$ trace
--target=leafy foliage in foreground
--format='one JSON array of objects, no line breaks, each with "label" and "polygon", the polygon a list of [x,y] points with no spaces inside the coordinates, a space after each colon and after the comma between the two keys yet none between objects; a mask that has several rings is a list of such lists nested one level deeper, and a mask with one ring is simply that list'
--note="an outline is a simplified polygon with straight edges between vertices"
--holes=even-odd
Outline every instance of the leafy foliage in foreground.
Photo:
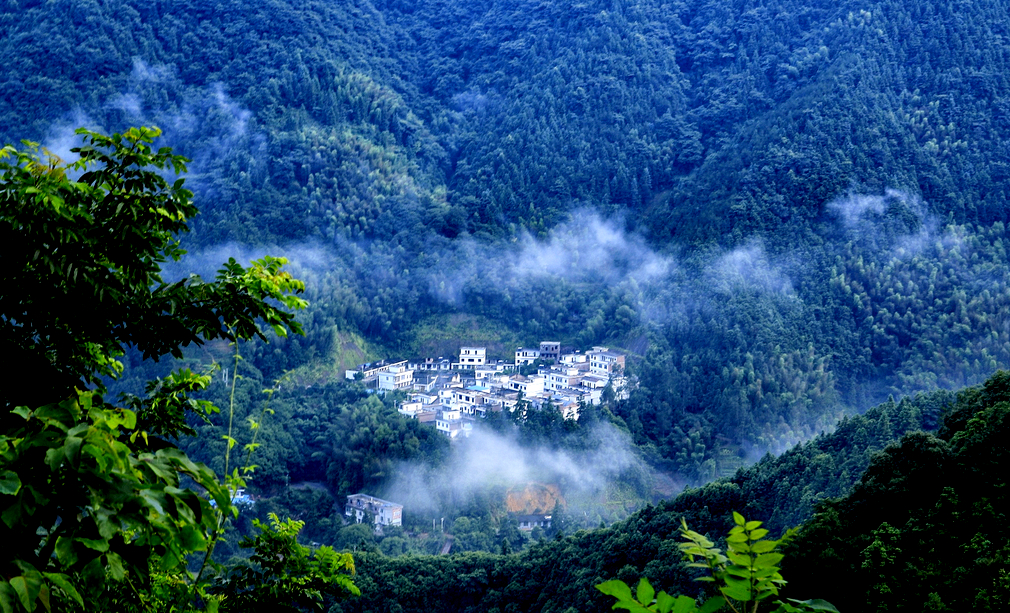
[{"label": "leafy foliage in foreground", "polygon": [[768,530],[761,527],[761,521],[747,521],[739,513],[733,512],[733,519],[735,524],[726,538],[726,555],[705,536],[690,529],[682,519],[681,534],[683,541],[679,546],[689,567],[703,569],[710,573],[697,579],[712,583],[718,594],[707,599],[699,607],[696,599],[682,595],[675,598],[664,591],[657,593],[645,577],[640,580],[634,597],[627,583],[615,579],[596,586],[600,591],[617,599],[613,607],[640,613],[713,613],[725,607],[736,613],[756,613],[763,604],[769,605],[775,613],[801,613],[815,611],[838,611],[831,604],[821,600],[771,600],[786,583],[779,571],[779,564],[783,558],[778,548],[792,539],[796,531],[790,530],[777,540],[767,539]]},{"label": "leafy foliage in foreground", "polygon": [[[228,598],[208,593],[206,584],[187,570],[188,555],[212,550],[227,517],[238,512],[230,503],[235,484],[222,485],[207,466],[193,462],[172,441],[193,431],[186,420],[216,411],[210,403],[190,398],[207,387],[210,378],[184,369],[148,386],[146,397],[131,397],[128,410],[103,401],[104,380],[123,371],[119,359],[128,345],[151,359],[217,338],[233,341],[264,336],[259,324],[266,323],[279,335],[301,330],[288,309],[304,307],[302,283],[283,270],[283,259],[263,258],[246,269],[230,260],[212,283],[193,277],[169,285],[160,278],[160,263],[181,256],[177,235],[195,210],[180,179],[171,185],[155,169],[185,170],[185,158],[150,146],[159,131],[137,128],[108,137],[83,130],[87,144],[77,151],[82,159],[67,167],[54,158],[10,147],[0,150],[0,233],[6,239],[2,246],[4,295],[0,300],[0,338],[13,363],[0,384],[0,534],[8,553],[0,567],[0,607],[5,610],[80,606],[89,610],[164,610],[165,586],[176,585],[171,609],[188,610],[200,604],[213,611]],[[270,569],[274,575],[295,572],[317,582],[288,587],[286,592],[310,598],[322,588],[343,591],[351,586],[344,571],[354,572],[347,559],[324,551],[316,566],[291,570],[286,561]],[[51,382],[38,390],[10,377],[31,373]],[[287,525],[281,538],[293,541],[299,525]]]},{"label": "leafy foliage in foreground", "polygon": [[[32,376],[46,378],[52,398],[61,398],[76,386],[102,385],[102,377],[114,377],[123,369],[117,360],[129,344],[148,359],[170,354],[181,358],[181,348],[219,338],[265,338],[256,321],[262,321],[284,336],[286,328],[300,332],[293,314],[265,303],[267,297],[275,298],[286,308],[304,308],[305,301],[291,293],[304,291],[304,285],[281,270],[282,261],[268,257],[247,270],[232,259],[211,283],[195,277],[167,284],[160,275],[160,264],[181,257],[178,235],[187,229],[186,220],[197,212],[181,178],[170,185],[162,175],[146,167],[178,173],[184,171],[186,159],[165,148],[154,150],[150,145],[160,131],[133,128],[124,135],[107,136],[81,129],[86,144],[75,151],[81,158],[66,168],[55,158],[40,159],[34,144],[24,151],[8,146],[0,150],[0,199],[4,208],[0,228],[5,266],[3,281],[18,291],[5,292],[0,301],[5,323],[0,341],[11,365],[0,380],[8,407],[39,393],[17,384]],[[67,174],[80,174],[74,181]]]},{"label": "leafy foliage in foreground", "polygon": [[155,450],[138,441],[135,413],[107,405],[91,392],[82,392],[75,398],[29,410],[20,406],[5,417],[8,425],[0,439],[0,466],[4,482],[0,533],[11,555],[3,571],[10,578],[0,586],[0,595],[8,611],[15,601],[32,611],[39,600],[48,610],[52,586],[80,605],[92,601],[108,581],[128,581],[141,590],[152,568],[169,574],[184,571],[187,554],[205,549],[216,528],[219,514],[192,489],[180,489],[180,478],[187,477],[204,489],[220,504],[228,505],[228,494],[206,466],[195,464],[173,446]]}]

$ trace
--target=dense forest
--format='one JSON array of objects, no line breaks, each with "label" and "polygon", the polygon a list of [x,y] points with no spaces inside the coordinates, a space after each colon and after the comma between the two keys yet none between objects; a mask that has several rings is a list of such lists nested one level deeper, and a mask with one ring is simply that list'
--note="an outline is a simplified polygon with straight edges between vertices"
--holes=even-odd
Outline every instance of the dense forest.
[{"label": "dense forest", "polygon": [[[197,398],[233,408],[234,432],[224,413],[191,418],[173,446],[222,475],[229,466],[222,436],[256,447],[248,487],[262,502],[235,520],[214,554],[224,562],[271,512],[305,521],[302,539],[358,551],[362,597],[339,607],[396,609],[454,603],[455,609],[598,610],[607,604],[591,585],[614,576],[630,582],[643,574],[669,591],[694,589],[668,540],[684,515],[693,529],[722,535],[733,510],[765,522],[773,532],[808,521],[783,567],[787,577],[847,609],[993,609],[1005,601],[998,521],[1002,500],[979,493],[999,486],[978,456],[1000,429],[998,369],[1010,368],[1010,278],[1006,239],[1010,113],[1008,6],[992,0],[958,4],[921,0],[588,1],[576,3],[419,0],[308,1],[16,0],[1,7],[0,142],[36,141],[62,159],[75,160],[79,125],[109,134],[145,124],[163,129],[156,143],[188,158],[185,182],[200,213],[174,229],[188,255],[160,262],[167,280],[212,279],[226,260],[286,256],[309,304],[291,320],[303,334],[220,334],[203,345],[147,347],[124,339],[123,372],[102,366],[88,382],[107,388],[106,398],[142,404],[148,379],[164,390],[174,367],[209,373]],[[545,338],[579,349],[603,343],[627,353],[634,390],[572,422],[552,411],[488,420],[479,441],[454,445],[396,412],[396,394],[379,397],[342,380],[342,370],[371,359],[451,354],[462,344],[484,344],[497,359]],[[584,466],[605,455],[622,461],[593,475],[530,470],[522,480],[560,482],[568,495],[555,529],[534,538],[519,533],[501,501],[512,484],[495,472],[487,487],[434,489],[430,484],[456,480],[482,446],[544,464],[543,457]],[[401,532],[378,536],[342,523],[333,503],[362,489],[417,501]],[[930,547],[939,525],[948,539],[979,554],[957,567],[964,594],[935,578],[938,558],[969,554]],[[864,583],[851,593],[829,594],[803,567],[820,565]],[[460,557],[428,558],[445,540],[428,526],[446,517]],[[39,362],[25,358],[5,375],[5,388],[32,377]],[[414,567],[446,579],[417,600]],[[439,502],[423,504],[413,481],[438,492]],[[865,509],[893,505],[885,526]],[[935,583],[922,602],[908,600],[927,580]]]},{"label": "dense forest", "polygon": [[[255,365],[268,381],[300,368],[317,380],[369,357],[416,354],[454,342],[490,342],[506,357],[512,346],[552,337],[577,347],[606,342],[633,351],[641,386],[629,403],[614,409],[645,453],[684,480],[699,481],[732,472],[741,459],[779,451],[893,395],[977,383],[1010,359],[1004,327],[1004,147],[1002,12],[997,2],[957,10],[935,3],[724,5],[690,3],[477,4],[131,3],[19,3],[4,13],[6,53],[22,60],[7,73],[0,115],[0,137],[41,139],[59,154],[72,144],[67,128],[82,124],[111,130],[144,122],[164,127],[168,144],[191,159],[189,182],[202,209],[184,243],[193,254],[179,271],[211,269],[220,254],[288,253],[309,285],[310,310],[301,316],[307,336],[255,351]],[[464,318],[450,332],[446,314]]]},{"label": "dense forest", "polygon": [[364,596],[341,604],[339,611],[401,610],[406,611],[561,611],[606,610],[611,603],[591,586],[614,577],[633,583],[642,575],[671,593],[695,594],[702,590],[675,545],[682,517],[694,528],[713,534],[724,534],[736,510],[763,521],[775,534],[806,521],[798,538],[790,545],[783,572],[790,581],[787,593],[803,598],[820,595],[844,611],[1000,610],[1007,602],[1005,533],[1002,462],[1010,375],[1002,371],[981,386],[957,393],[937,392],[881,405],[860,416],[844,419],[836,431],[721,479],[639,512],[633,518],[604,529],[577,532],[537,544],[521,555],[470,554],[448,557],[388,557],[375,553],[359,555],[358,573]]}]

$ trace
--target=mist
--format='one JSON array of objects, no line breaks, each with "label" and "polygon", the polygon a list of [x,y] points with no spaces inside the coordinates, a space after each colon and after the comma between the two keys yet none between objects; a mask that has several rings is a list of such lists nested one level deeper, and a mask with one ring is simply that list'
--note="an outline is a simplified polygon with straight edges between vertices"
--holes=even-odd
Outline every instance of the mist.
[{"label": "mist", "polygon": [[[477,425],[471,437],[454,443],[449,458],[439,466],[433,467],[424,463],[404,463],[398,466],[392,479],[383,489],[385,497],[400,503],[420,514],[438,514],[464,505],[475,498],[502,493],[509,488],[534,483],[557,484],[568,503],[567,513],[608,516],[604,504],[608,490],[616,485],[636,485],[638,489],[651,489],[656,474],[636,453],[629,436],[609,423],[598,423],[587,435],[589,449],[576,451],[520,444],[514,437],[496,433]],[[647,503],[651,492],[643,492]]]},{"label": "mist", "polygon": [[213,279],[223,264],[232,258],[245,267],[252,261],[261,259],[267,256],[282,257],[288,260],[286,267],[295,277],[306,283],[307,289],[317,289],[322,284],[324,275],[340,266],[339,257],[332,250],[317,242],[312,241],[284,246],[274,246],[250,247],[236,242],[232,242],[201,249],[190,250],[177,262],[167,262],[162,265],[162,277],[168,282],[177,281],[194,273],[205,280]]},{"label": "mist", "polygon": [[882,194],[871,194],[849,193],[828,203],[826,209],[835,216],[844,231],[844,236],[859,243],[873,253],[888,257],[905,257],[921,253],[940,232],[940,224],[919,196],[902,190],[888,189]]},{"label": "mist", "polygon": [[[765,348],[803,354],[809,342],[816,342],[816,302],[808,305],[810,282],[825,283],[820,262],[799,251],[771,252],[762,240],[752,239],[736,247],[693,256],[688,262],[672,251],[655,248],[620,217],[608,217],[584,205],[542,237],[523,232],[512,239],[487,242],[464,236],[454,240],[433,236],[423,257],[377,241],[339,239],[252,248],[232,243],[191,252],[175,271],[191,269],[208,278],[230,256],[244,263],[267,254],[289,258],[292,272],[307,282],[309,298],[327,303],[334,287],[352,288],[356,295],[370,297],[376,290],[417,291],[420,307],[407,317],[421,318],[425,312],[453,311],[482,314],[487,305],[509,304],[512,312],[525,313],[540,300],[549,304],[568,294],[617,299],[635,309],[636,324],[654,337],[681,344],[683,356],[701,350],[694,342],[709,342],[712,322],[726,322],[716,333],[729,333],[737,321],[762,318],[775,323],[758,336],[746,339],[748,353]],[[956,233],[939,229],[921,199],[892,189],[882,194],[849,194],[825,206],[834,217],[841,242],[853,241],[864,256],[882,263],[942,257],[937,249],[955,249],[961,240]],[[821,419],[790,421],[780,432],[756,434],[753,439],[739,441],[749,462],[769,453],[778,454],[832,426]],[[535,465],[566,465],[565,457],[537,463],[539,456],[527,450],[520,461],[498,465],[489,459],[459,465],[484,466],[472,479],[510,481],[515,470],[527,476]],[[848,399],[850,412],[865,410],[892,394],[902,393],[893,377],[865,379]],[[424,485],[418,492],[404,490],[403,496],[418,497],[422,491],[437,491],[444,475],[418,473],[418,468],[404,467],[404,474]],[[577,335],[593,313],[567,312],[574,324],[568,335]],[[590,342],[614,344],[610,322],[604,321],[603,335]],[[467,475],[449,493],[468,492]],[[593,483],[584,477],[568,476],[572,483]],[[813,344],[818,359],[830,349]],[[510,441],[489,441],[487,446],[504,445]],[[509,450],[501,457],[521,457]],[[943,380],[958,381],[940,372]],[[588,458],[574,464],[591,465]],[[404,303],[393,301],[390,310]]]},{"label": "mist", "polygon": [[[250,172],[263,172],[262,164],[256,160],[265,160],[265,136],[251,125],[253,113],[230,97],[223,84],[213,83],[204,87],[184,86],[170,66],[150,65],[138,58],[134,58],[132,69],[121,91],[91,109],[78,107],[69,111],[61,120],[55,121],[42,141],[43,146],[69,164],[79,158],[70,149],[81,146],[83,138],[74,131],[82,127],[105,134],[120,132],[132,126],[159,127],[163,132],[154,147],[170,146],[175,153],[189,158],[186,187],[195,193],[198,200],[211,201],[221,195],[215,184],[224,176],[224,169],[236,164]],[[170,170],[158,171],[171,180],[176,179]]]},{"label": "mist", "polygon": [[[800,250],[777,251],[769,239],[753,238],[733,247],[683,254],[677,246],[650,243],[625,216],[602,214],[591,202],[575,203],[564,221],[539,236],[522,230],[512,237],[482,240],[463,234],[453,240],[407,224],[423,212],[413,184],[400,199],[410,214],[396,215],[392,231],[412,235],[413,241],[353,239],[337,234],[277,245],[250,246],[232,242],[194,250],[180,262],[165,264],[165,279],[176,280],[194,272],[209,280],[230,256],[244,264],[269,254],[289,258],[291,272],[306,282],[308,298],[324,309],[351,295],[356,301],[335,325],[358,330],[367,336],[391,330],[402,332],[406,323],[387,325],[392,313],[402,312],[402,322],[418,322],[433,314],[452,312],[479,315],[517,330],[539,309],[544,338],[574,339],[582,348],[598,343],[620,347],[644,338],[639,354],[647,354],[648,344],[658,340],[675,349],[677,359],[690,355],[718,334],[723,348],[742,341],[731,333],[739,323],[759,319],[771,322],[755,337],[743,339],[747,352],[769,348],[797,355],[810,343],[821,358],[832,350],[818,345],[817,301],[810,298],[828,281],[821,267],[834,265],[826,259],[815,262]],[[267,144],[254,116],[220,84],[184,88],[173,68],[136,61],[121,91],[93,109],[74,109],[52,128],[44,144],[57,155],[71,161],[70,149],[81,142],[72,130],[80,125],[106,133],[137,124],[161,126],[166,135],[158,142],[192,158],[186,185],[195,192],[197,206],[225,210],[236,188],[227,182],[237,169],[254,179],[266,175]],[[945,229],[920,196],[891,188],[875,195],[852,191],[826,203],[825,248],[839,250],[848,243],[881,266],[917,258],[937,260],[946,252],[963,250],[962,237]],[[498,465],[486,458],[479,462],[494,468],[479,472],[480,479],[510,481],[514,472],[524,479],[539,466],[590,465],[601,458],[544,457],[526,449],[521,462]],[[778,453],[824,425],[796,422],[777,440],[738,441],[752,460],[768,452]],[[849,409],[862,410],[899,389],[896,380],[866,378]],[[481,93],[459,94],[454,101],[458,111],[480,113],[494,101]],[[589,475],[557,470],[541,480],[563,480],[581,491],[593,491],[595,481]],[[413,474],[431,492],[445,475]],[[985,289],[986,279],[966,274],[959,279],[967,287]],[[616,313],[621,306],[633,313],[618,327]],[[964,378],[937,372],[939,378],[955,385]],[[380,338],[390,346],[403,346],[403,338]],[[516,442],[487,440],[488,448]],[[453,487],[468,492],[465,481]],[[519,456],[507,449],[502,457]]]},{"label": "mist", "polygon": [[464,304],[464,293],[468,286],[478,282],[502,289],[520,290],[538,283],[562,283],[580,285],[623,287],[633,284],[642,290],[666,280],[678,269],[676,260],[651,248],[643,237],[626,231],[620,218],[605,218],[588,206],[574,209],[566,221],[551,230],[546,238],[538,238],[524,231],[510,242],[481,242],[469,237],[457,240],[434,256],[435,263],[425,273],[429,290],[434,297],[448,306],[458,307]]},{"label": "mist", "polygon": [[773,262],[765,250],[763,243],[758,240],[752,240],[744,245],[714,257],[706,267],[706,273],[703,278],[705,285],[721,293],[732,292],[740,289],[755,290],[765,293],[795,296],[792,281],[783,267]]}]

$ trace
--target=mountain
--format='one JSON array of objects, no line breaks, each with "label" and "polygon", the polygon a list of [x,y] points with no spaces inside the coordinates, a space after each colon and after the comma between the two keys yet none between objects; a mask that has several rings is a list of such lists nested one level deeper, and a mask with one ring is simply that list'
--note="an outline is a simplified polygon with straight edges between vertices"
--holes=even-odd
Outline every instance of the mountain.
[{"label": "mountain", "polygon": [[[891,443],[903,437],[923,437],[922,428],[937,429],[942,414],[957,415],[978,390],[968,390],[958,399],[950,392],[936,392],[877,406],[861,416],[846,419],[834,433],[818,437],[776,458],[768,457],[746,469],[643,510],[608,528],[584,530],[535,544],[521,554],[503,555],[471,553],[449,556],[415,556],[387,557],[374,552],[357,555],[357,582],[364,596],[337,604],[335,611],[570,611],[608,611],[612,602],[592,586],[615,577],[633,585],[641,576],[670,593],[696,594],[700,589],[677,549],[681,519],[685,519],[691,529],[714,536],[726,533],[732,524],[732,512],[737,511],[749,519],[763,521],[776,537],[787,528],[810,520],[827,500],[863,491],[861,477],[868,466],[879,466],[885,453],[893,453]],[[798,547],[802,561],[789,567],[785,577],[801,573],[806,559],[815,570],[831,552],[806,534]],[[840,584],[829,591],[822,573],[811,572],[796,597],[836,597],[847,588]],[[834,537],[829,527],[825,535],[838,547],[842,540],[858,551],[859,536]],[[810,531],[821,530],[822,516],[817,515]]]},{"label": "mountain", "polygon": [[[230,255],[286,254],[308,285],[309,310],[299,316],[307,336],[246,346],[250,379],[266,387],[289,371],[304,392],[284,400],[290,419],[272,426],[278,447],[338,422],[367,430],[398,418],[389,409],[330,387],[353,359],[419,355],[427,348],[482,342],[505,348],[550,338],[579,349],[604,344],[626,350],[637,389],[600,415],[628,434],[641,458],[682,482],[701,484],[837,427],[838,419],[902,395],[977,384],[1010,363],[1010,276],[1007,258],[1008,32],[1008,6],[992,0],[958,4],[918,1],[575,2],[320,1],[14,0],[0,7],[0,50],[9,61],[0,79],[0,139],[35,139],[67,157],[78,124],[114,132],[133,124],[159,124],[166,144],[191,158],[187,180],[202,211],[184,241],[192,255],[169,272],[210,271]],[[318,482],[333,460],[332,484],[380,484],[393,460],[416,459],[428,439],[412,426],[397,425],[384,448],[357,436],[350,450],[312,441],[314,458],[288,448],[271,454],[269,490],[292,475]],[[116,392],[136,388],[158,369],[135,358]],[[780,521],[803,517],[816,494],[789,493]],[[242,410],[255,411],[251,392]]]},{"label": "mountain", "polygon": [[[1005,221],[1003,156],[1006,131],[1005,6],[992,1],[957,7],[937,2],[742,2],[731,6],[708,2],[402,2],[290,3],[282,0],[242,2],[21,2],[3,12],[5,53],[19,60],[5,76],[0,137],[41,139],[58,123],[80,112],[112,129],[136,119],[186,117],[200,122],[179,143],[225,127],[215,96],[229,96],[262,141],[242,146],[279,163],[242,185],[243,158],[214,170],[241,192],[266,188],[283,202],[256,202],[252,194],[228,193],[224,199],[240,220],[225,215],[232,240],[268,242],[342,231],[387,239],[391,227],[374,227],[396,195],[432,196],[425,226],[451,234],[464,231],[511,235],[521,228],[546,232],[581,202],[608,212],[623,211],[655,241],[736,243],[750,235],[816,234],[830,200],[853,189],[874,193],[893,188],[921,195],[931,212],[960,223]],[[210,155],[200,140],[190,143],[193,155]],[[348,202],[366,194],[381,202]],[[226,206],[217,197],[204,212]]]}]

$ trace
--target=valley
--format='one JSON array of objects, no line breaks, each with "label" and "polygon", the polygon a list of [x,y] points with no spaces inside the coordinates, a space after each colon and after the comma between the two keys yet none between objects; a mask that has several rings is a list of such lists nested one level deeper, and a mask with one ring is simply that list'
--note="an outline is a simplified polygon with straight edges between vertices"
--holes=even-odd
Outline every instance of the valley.
[{"label": "valley", "polygon": [[[0,8],[0,50],[9,61],[0,78],[0,141],[22,145],[3,150],[3,242],[6,262],[2,341],[15,357],[2,389],[10,412],[85,392],[139,415],[145,433],[112,419],[134,457],[150,436],[222,478],[243,469],[244,492],[258,502],[220,526],[186,533],[193,554],[241,569],[251,553],[240,544],[279,517],[300,520],[300,541],[352,553],[362,597],[324,602],[329,611],[603,611],[611,605],[592,585],[616,578],[633,585],[641,575],[672,593],[700,593],[675,545],[682,518],[711,537],[727,533],[735,510],[777,534],[802,525],[782,564],[788,580],[846,610],[1002,610],[1008,601],[1001,466],[1005,371],[1010,368],[1010,176],[1006,162],[1010,140],[1010,8],[993,0],[951,4],[929,0],[630,1],[270,0],[13,0]],[[103,190],[116,185],[72,166],[84,141],[77,128],[124,135],[133,126],[153,126],[148,160],[169,146],[188,170],[177,177],[168,161],[133,188],[160,203],[129,215],[105,215]],[[250,272],[207,287],[230,258],[243,265],[266,256],[285,257],[283,270],[258,271],[266,302],[294,315],[230,332],[224,316],[200,320],[227,289],[249,300]],[[402,523],[381,532],[346,519],[345,501],[358,493],[403,505]],[[122,288],[169,292],[197,286],[220,294],[175,297],[141,322],[129,318],[160,303]],[[81,330],[27,334],[35,308]],[[23,564],[80,578],[84,565],[55,558]],[[123,314],[107,326],[116,343],[88,345],[94,321]],[[12,467],[0,481],[0,497],[26,496]],[[120,576],[115,559],[96,549],[95,576]],[[176,206],[157,231],[127,225],[164,210]],[[119,266],[117,257],[158,247],[150,262]],[[182,408],[164,421],[144,416],[154,406]],[[13,416],[4,436],[21,441]]]}]

